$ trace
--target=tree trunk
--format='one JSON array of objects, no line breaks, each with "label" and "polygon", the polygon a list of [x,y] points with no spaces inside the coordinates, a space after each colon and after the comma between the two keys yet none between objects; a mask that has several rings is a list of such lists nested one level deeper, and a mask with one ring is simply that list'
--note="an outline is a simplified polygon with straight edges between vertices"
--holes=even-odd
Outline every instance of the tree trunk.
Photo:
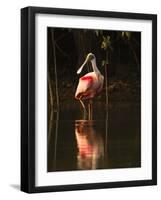
[{"label": "tree trunk", "polygon": [[57,108],[55,109],[59,110],[59,105],[60,107],[59,100],[59,96],[58,85],[57,70],[56,57],[55,46],[54,33],[54,29],[51,29],[51,36],[53,49],[53,53],[54,65],[55,81],[55,85],[56,97]]}]

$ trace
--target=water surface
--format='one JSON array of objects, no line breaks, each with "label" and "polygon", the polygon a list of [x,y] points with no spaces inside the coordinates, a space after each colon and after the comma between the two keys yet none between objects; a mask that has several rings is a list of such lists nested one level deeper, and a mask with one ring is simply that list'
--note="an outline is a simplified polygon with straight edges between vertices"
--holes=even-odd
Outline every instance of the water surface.
[{"label": "water surface", "polygon": [[133,104],[125,105],[120,105],[109,107],[108,112],[100,111],[100,108],[95,108],[95,113],[96,118],[92,120],[85,120],[79,119],[79,114],[73,110],[76,110],[70,106],[59,112],[51,112],[49,117],[48,134],[48,160],[47,164],[48,172],[57,171],[87,170],[96,169],[107,169],[122,168],[141,167],[140,136],[140,110],[138,105]]}]

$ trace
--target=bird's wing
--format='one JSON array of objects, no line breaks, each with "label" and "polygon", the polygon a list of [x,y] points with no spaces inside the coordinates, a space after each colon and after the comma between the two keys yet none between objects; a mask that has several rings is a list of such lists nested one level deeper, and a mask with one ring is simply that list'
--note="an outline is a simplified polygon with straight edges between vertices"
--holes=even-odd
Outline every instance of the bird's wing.
[{"label": "bird's wing", "polygon": [[76,92],[75,97],[78,97],[78,99],[81,94],[85,94],[92,86],[92,81],[93,83],[92,79],[87,76],[83,76],[85,77],[81,77],[79,80],[79,81]]}]

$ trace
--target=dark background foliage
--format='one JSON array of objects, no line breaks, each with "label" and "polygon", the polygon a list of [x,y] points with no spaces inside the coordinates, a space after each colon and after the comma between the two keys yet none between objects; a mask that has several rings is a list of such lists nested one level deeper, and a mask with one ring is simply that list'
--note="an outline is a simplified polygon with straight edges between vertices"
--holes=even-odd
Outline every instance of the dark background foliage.
[{"label": "dark background foliage", "polygon": [[[97,61],[97,66],[108,82],[107,88],[109,95],[110,103],[117,101],[132,101],[136,103],[140,103],[140,90],[141,64],[141,32],[112,31],[104,30],[90,30],[62,28],[49,28],[47,29],[48,39],[48,90],[49,105],[50,104],[56,105],[58,102],[55,104],[56,101],[74,100],[74,96],[79,77],[76,73],[77,70],[81,65],[89,52],[91,52],[95,54]],[[83,71],[84,74],[92,70],[90,62],[87,67]],[[102,95],[96,98],[96,101],[104,101],[104,91]],[[58,94],[56,94],[56,90],[58,90]],[[104,85],[103,92],[106,86]],[[106,67],[107,72],[104,71]]]}]

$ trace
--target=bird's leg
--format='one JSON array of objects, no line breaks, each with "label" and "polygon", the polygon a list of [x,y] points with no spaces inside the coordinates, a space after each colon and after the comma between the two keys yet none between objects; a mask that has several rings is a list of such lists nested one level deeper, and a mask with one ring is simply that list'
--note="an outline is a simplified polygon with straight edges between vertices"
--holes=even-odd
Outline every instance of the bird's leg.
[{"label": "bird's leg", "polygon": [[93,100],[91,98],[90,103],[91,115],[91,120],[93,120]]},{"label": "bird's leg", "polygon": [[83,117],[84,121],[86,118],[87,112],[84,104],[82,100],[81,101],[81,97],[79,100],[83,108]]},{"label": "bird's leg", "polygon": [[90,104],[90,100],[88,103],[88,120],[90,120],[91,116],[91,111]]},{"label": "bird's leg", "polygon": [[88,105],[88,119],[91,120],[93,119],[93,101],[91,100],[89,100]]}]

